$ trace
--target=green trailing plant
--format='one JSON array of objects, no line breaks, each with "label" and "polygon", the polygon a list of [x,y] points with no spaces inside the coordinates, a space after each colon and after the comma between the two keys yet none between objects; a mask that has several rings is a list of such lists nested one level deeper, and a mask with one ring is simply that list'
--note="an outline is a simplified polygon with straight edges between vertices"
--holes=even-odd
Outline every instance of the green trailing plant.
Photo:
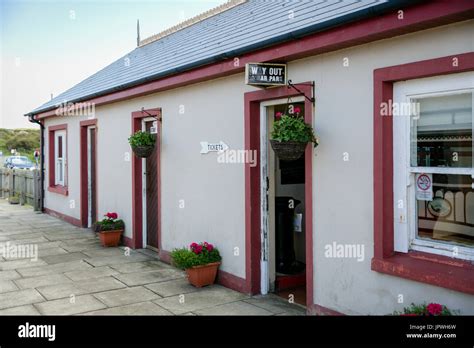
[{"label": "green trailing plant", "polygon": [[104,215],[104,219],[97,221],[94,225],[94,230],[97,232],[102,232],[119,230],[123,230],[125,226],[124,225],[124,221],[120,219],[118,219],[118,214],[116,213],[107,213]]},{"label": "green trailing plant", "polygon": [[129,144],[133,147],[150,147],[154,146],[156,140],[154,136],[150,133],[141,131],[138,131],[128,138]]},{"label": "green trailing plant", "polygon": [[221,257],[219,251],[211,244],[206,242],[198,243],[192,243],[189,248],[185,248],[175,249],[171,252],[171,257],[173,264],[177,267],[181,269],[188,269],[193,267],[221,261]]},{"label": "green trailing plant", "polygon": [[457,310],[451,310],[444,305],[433,303],[426,304],[426,303],[421,304],[417,304],[411,303],[411,305],[404,308],[402,312],[395,311],[393,315],[418,316],[450,316],[459,314]]},{"label": "green trailing plant", "polygon": [[282,142],[287,142],[291,141],[305,143],[313,143],[315,148],[318,144],[318,141],[315,135],[312,126],[304,122],[303,118],[298,116],[294,117],[287,115],[279,115],[279,119],[273,123],[273,129],[271,135],[272,140]]}]

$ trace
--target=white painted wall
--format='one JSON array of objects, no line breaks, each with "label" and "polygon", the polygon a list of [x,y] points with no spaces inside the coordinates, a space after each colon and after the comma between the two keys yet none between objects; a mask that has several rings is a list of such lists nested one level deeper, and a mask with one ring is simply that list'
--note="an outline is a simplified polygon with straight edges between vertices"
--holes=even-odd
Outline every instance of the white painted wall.
[{"label": "white painted wall", "polygon": [[[315,303],[349,314],[388,314],[414,302],[439,302],[468,314],[474,314],[474,297],[445,289],[371,271],[370,262],[373,255],[373,142],[373,70],[382,67],[473,51],[474,20],[296,61],[289,64],[289,77],[295,82],[315,80],[316,89],[315,127],[321,143],[315,152],[313,173],[314,193],[313,216],[314,250],[314,293]],[[163,107],[163,123],[161,168],[162,182],[162,243],[165,250],[185,246],[194,241],[206,240],[215,244],[223,255],[222,270],[245,278],[244,173],[242,164],[218,164],[215,153],[200,155],[200,141],[225,141],[231,148],[242,149],[244,141],[243,92],[256,89],[245,86],[243,73],[233,76],[96,108],[98,123],[98,198],[99,216],[107,211],[115,210],[124,218],[127,228],[125,234],[131,237],[131,162],[124,162],[124,152],[130,151],[127,139],[131,131],[131,113],[141,109]],[[46,192],[45,207],[79,218],[79,118],[69,118],[68,139],[70,193],[68,197]],[[324,246],[333,242],[365,245],[365,258],[363,262],[347,259],[329,259],[324,257]],[[67,201],[76,198],[76,209],[69,209]],[[47,125],[60,123],[64,120],[54,119],[47,121]],[[404,304],[397,304],[398,294],[404,295]],[[240,256],[234,256],[234,247],[239,247]],[[185,203],[185,209],[178,208],[181,198]],[[349,67],[343,67],[343,60],[349,58]],[[343,161],[344,152],[349,153],[349,161]],[[180,105],[184,106],[184,114],[179,113]]]}]

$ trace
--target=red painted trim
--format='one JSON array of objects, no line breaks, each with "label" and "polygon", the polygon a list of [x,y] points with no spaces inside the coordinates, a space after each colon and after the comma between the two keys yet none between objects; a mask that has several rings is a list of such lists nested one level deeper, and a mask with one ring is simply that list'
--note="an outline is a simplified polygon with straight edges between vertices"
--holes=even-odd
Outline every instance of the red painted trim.
[{"label": "red painted trim", "polygon": [[130,248],[134,248],[133,245],[133,240],[131,238],[124,236],[122,236],[122,244]]},{"label": "red painted trim", "polygon": [[158,253],[160,260],[166,263],[171,264],[171,256],[169,251],[164,250],[160,249],[158,252]]},{"label": "red painted trim", "polygon": [[[143,248],[143,228],[142,215],[143,211],[142,196],[142,159],[137,157],[131,151],[132,157],[132,222],[133,226],[132,237],[132,242],[133,248]],[[159,121],[158,124],[157,143],[156,141],[158,159],[157,160],[157,187],[158,205],[157,209],[158,219],[158,249],[161,250],[161,186],[160,163],[161,128],[161,124]],[[150,115],[161,117],[161,108],[143,110],[147,112],[147,113],[140,111],[132,112],[131,123],[132,134],[142,129],[141,124],[143,118],[151,117]]]},{"label": "red painted trim", "polygon": [[310,306],[307,306],[307,314],[311,315],[326,316],[345,316],[345,314],[339,312],[334,310],[317,304],[314,304]]},{"label": "red painted trim", "polygon": [[275,289],[278,291],[289,289],[293,289],[299,287],[305,286],[306,284],[306,273],[301,273],[303,274],[291,275],[276,276],[275,285]]},{"label": "red painted trim", "polygon": [[[333,29],[313,34],[306,37],[245,54],[239,57],[239,66],[235,66],[234,56],[227,60],[206,66],[127,89],[84,101],[85,102],[93,103],[97,106],[183,86],[209,80],[242,72],[246,63],[253,62],[278,61],[288,61],[341,49],[370,42],[460,21],[469,19],[474,17],[474,3],[470,0],[459,0],[455,1],[433,1],[404,8],[404,20],[398,19],[398,9],[383,15],[343,25]],[[38,114],[39,118],[55,116],[55,109]]]},{"label": "red painted trim", "polygon": [[[68,194],[68,185],[66,184],[65,186],[55,185],[55,164],[54,160],[55,146],[54,135],[56,131],[65,130],[66,134],[66,160],[68,160],[68,154],[69,148],[68,143],[67,124],[62,124],[58,125],[48,126],[48,192],[56,193],[67,196]],[[68,183],[68,165],[66,165],[65,178],[66,183]]]},{"label": "red painted trim", "polygon": [[[372,270],[402,277],[463,292],[474,293],[474,279],[470,262],[458,260],[447,263],[445,257],[427,253],[411,253],[403,254],[394,252],[393,199],[393,133],[392,116],[381,116],[381,104],[393,100],[393,86],[394,82],[470,71],[474,71],[474,52],[455,55],[378,69],[374,71],[374,148],[373,159],[374,167],[373,171],[374,179],[374,257],[372,261]],[[457,58],[457,66],[452,64]]]},{"label": "red painted trim", "polygon": [[[249,163],[245,164],[245,202],[246,264],[246,292],[253,294],[260,293],[260,268],[261,242],[260,235],[261,231],[260,210],[260,166],[251,167]],[[300,95],[296,90],[286,87],[279,87],[245,93],[244,98],[245,103],[244,108],[245,150],[256,150],[260,159],[260,103],[263,101]],[[313,208],[312,167],[313,146],[307,145],[305,155],[305,191],[306,261],[306,297],[308,306],[313,304],[313,225],[312,216]],[[305,99],[305,119],[307,123],[313,124],[313,106],[311,102]],[[308,82],[296,85],[308,98],[313,96],[311,84]]]},{"label": "red painted trim", "polygon": [[218,272],[216,282],[221,285],[223,286],[239,292],[245,293],[246,291],[246,280],[232,274],[219,269]]},{"label": "red painted trim", "polygon": [[[95,177],[97,180],[97,119],[92,119],[90,120],[85,120],[80,122],[80,201],[81,199],[80,207],[80,211],[81,221],[82,227],[87,227],[88,223],[88,208],[89,210],[88,201],[88,162],[87,139],[87,130],[89,126],[96,126],[95,149],[96,149],[95,164]],[[96,216],[98,216],[98,202],[97,195],[97,181],[95,187],[96,209]]]},{"label": "red painted trim", "polygon": [[44,208],[44,212],[47,214],[65,221],[69,223],[78,227],[82,227],[81,224],[81,220],[64,214],[53,210],[48,208]]}]

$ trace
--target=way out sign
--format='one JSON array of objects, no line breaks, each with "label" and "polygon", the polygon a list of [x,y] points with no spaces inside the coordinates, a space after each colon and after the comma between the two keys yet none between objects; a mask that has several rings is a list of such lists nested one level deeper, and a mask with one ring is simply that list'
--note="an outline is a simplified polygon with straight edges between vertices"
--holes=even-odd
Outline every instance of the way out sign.
[{"label": "way out sign", "polygon": [[246,73],[245,73],[247,85],[264,86],[282,86],[287,84],[287,64],[257,63],[247,63],[246,66]]},{"label": "way out sign", "polygon": [[433,189],[432,174],[426,174],[422,173],[424,174],[416,174],[415,182],[416,198],[417,200],[424,201],[432,201],[433,199]]}]

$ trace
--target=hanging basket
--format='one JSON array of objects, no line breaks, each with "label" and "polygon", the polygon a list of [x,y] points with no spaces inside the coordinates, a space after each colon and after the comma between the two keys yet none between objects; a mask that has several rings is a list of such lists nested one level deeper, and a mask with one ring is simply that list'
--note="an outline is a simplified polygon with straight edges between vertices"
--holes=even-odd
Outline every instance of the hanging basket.
[{"label": "hanging basket", "polygon": [[270,140],[271,145],[275,153],[280,160],[289,161],[293,161],[299,159],[304,154],[307,143],[298,142],[294,141],[281,142],[276,140]]},{"label": "hanging basket", "polygon": [[150,146],[132,146],[132,149],[134,153],[137,157],[143,158],[147,158],[148,157],[153,153],[154,149],[154,145]]}]

